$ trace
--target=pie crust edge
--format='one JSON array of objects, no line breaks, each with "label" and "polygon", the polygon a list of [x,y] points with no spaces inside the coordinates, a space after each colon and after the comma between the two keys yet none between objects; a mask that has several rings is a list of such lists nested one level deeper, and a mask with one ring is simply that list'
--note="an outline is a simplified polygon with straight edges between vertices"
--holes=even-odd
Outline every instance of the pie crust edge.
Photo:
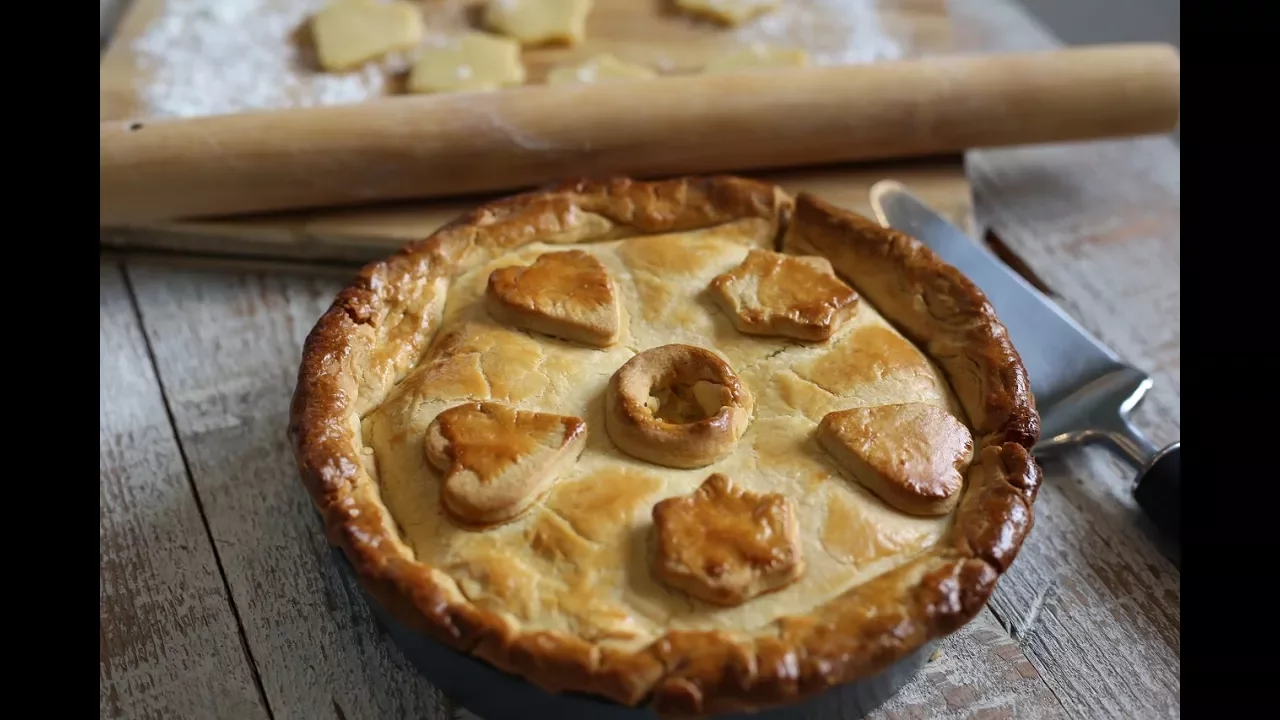
[{"label": "pie crust edge", "polygon": [[[367,591],[403,624],[552,691],[597,694],[626,705],[648,703],[661,715],[676,716],[758,709],[783,704],[873,674],[924,644],[961,627],[980,612],[1029,531],[1041,473],[1028,452],[1039,436],[1039,419],[1025,368],[988,300],[972,282],[915,239],[802,192],[793,198],[778,186],[727,175],[642,182],[625,178],[573,181],[498,200],[468,212],[430,236],[362,269],[317,323],[305,341],[288,431],[301,477],[324,521],[330,540],[344,551]],[[938,364],[968,417],[974,436],[974,454],[951,532],[923,554],[803,615],[780,618],[755,637],[721,631],[672,631],[634,653],[603,647],[566,635],[522,629],[468,601],[448,574],[418,562],[400,536],[363,458],[360,421],[421,358],[438,328],[451,277],[534,241],[565,244],[659,233],[687,232],[749,217],[770,222],[782,251],[820,255],[892,324]]]}]

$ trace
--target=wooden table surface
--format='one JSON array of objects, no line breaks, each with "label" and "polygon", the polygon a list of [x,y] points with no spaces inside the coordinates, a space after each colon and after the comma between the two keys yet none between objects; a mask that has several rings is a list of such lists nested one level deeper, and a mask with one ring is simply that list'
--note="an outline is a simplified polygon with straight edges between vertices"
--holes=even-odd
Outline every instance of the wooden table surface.
[{"label": "wooden table surface", "polygon": [[[293,465],[284,430],[302,341],[341,284],[332,278],[184,271],[103,261],[100,270],[100,513],[101,716],[130,718],[335,719],[442,718],[468,715],[414,672],[373,621],[357,587],[339,574]],[[1126,489],[1131,472],[1102,451],[1084,450],[1045,465],[1034,530],[983,614],[943,642],[940,654],[874,718],[1162,718],[1179,716],[1180,574],[1157,548]],[[1180,156],[1169,138],[1145,139],[975,152],[967,156],[979,227],[992,228],[1082,324],[1156,379],[1154,388],[1134,419],[1158,445],[1179,439],[1180,343]],[[1004,0],[951,0],[964,48],[1030,50],[1059,44],[1044,29]]]}]

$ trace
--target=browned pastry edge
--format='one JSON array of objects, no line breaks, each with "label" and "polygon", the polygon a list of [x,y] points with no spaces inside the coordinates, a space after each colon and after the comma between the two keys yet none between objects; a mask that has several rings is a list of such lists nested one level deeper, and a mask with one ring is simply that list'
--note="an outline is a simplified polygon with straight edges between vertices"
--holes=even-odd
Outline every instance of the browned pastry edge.
[{"label": "browned pastry edge", "polygon": [[[1023,365],[991,307],[977,287],[916,240],[803,194],[794,201],[777,186],[726,176],[644,182],[621,179],[573,182],[496,201],[478,208],[387,259],[366,266],[318,322],[306,341],[288,428],[302,479],[324,519],[332,542],[344,551],[368,591],[403,623],[461,651],[468,652],[554,692],[573,691],[597,694],[631,706],[647,701],[663,716],[687,716],[766,707],[790,702],[877,672],[932,639],[956,630],[980,611],[1029,531],[1040,472],[1028,451],[1038,437],[1038,418]],[[418,362],[435,333],[450,277],[532,241],[569,243],[702,228],[754,217],[785,233],[784,250],[827,256],[841,275],[941,366],[976,430],[975,453],[951,536],[908,563],[852,589],[801,617],[780,618],[749,639],[716,631],[672,631],[635,653],[608,649],[554,633],[525,631],[467,601],[445,573],[413,560],[362,461],[359,418],[374,408],[388,390]]]}]

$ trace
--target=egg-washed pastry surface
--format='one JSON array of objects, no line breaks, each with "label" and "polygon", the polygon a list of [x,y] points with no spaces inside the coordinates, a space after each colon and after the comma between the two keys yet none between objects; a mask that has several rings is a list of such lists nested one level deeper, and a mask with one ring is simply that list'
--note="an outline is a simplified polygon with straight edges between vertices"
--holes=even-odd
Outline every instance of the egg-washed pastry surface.
[{"label": "egg-washed pastry surface", "polygon": [[[374,452],[383,499],[420,561],[450,570],[471,600],[511,615],[520,624],[633,647],[650,642],[668,627],[754,629],[783,615],[803,612],[934,543],[947,528],[949,517],[917,517],[891,512],[816,443],[818,424],[829,411],[920,402],[957,413],[947,383],[931,362],[864,301],[826,341],[798,343],[783,335],[748,335],[737,329],[738,319],[723,310],[714,282],[725,275],[762,290],[770,285],[769,267],[749,276],[756,252],[787,261],[795,258],[760,248],[768,239],[749,221],[686,233],[656,235],[564,248],[537,242],[462,275],[451,286],[438,337],[420,364],[364,422],[366,438]],[[652,576],[653,506],[663,499],[691,495],[715,472],[748,491],[777,493],[795,504],[800,528],[821,529],[832,497],[875,518],[851,529],[866,550],[855,557],[827,552],[818,531],[801,538],[808,569],[787,587],[730,608],[713,608]],[[572,467],[565,466],[542,502],[512,522],[480,532],[461,527],[449,515],[441,478],[424,450],[433,421],[452,408],[477,401],[497,403],[523,411],[583,418],[587,445]],[[671,468],[627,454],[609,432],[606,399],[610,379],[640,352],[681,343],[723,359],[755,398],[754,413],[722,459],[692,468]],[[826,285],[814,281],[807,263],[795,269],[808,286],[831,297],[804,299],[814,305],[846,306],[852,292],[827,266]],[[755,306],[783,316],[793,298],[760,293]],[[511,317],[507,299],[525,277],[526,316]],[[609,284],[615,287],[624,316],[614,344],[599,348],[617,314]],[[537,583],[495,584],[486,578],[524,573],[538,578]],[[540,462],[534,455],[512,456],[512,464]],[[681,428],[689,417],[675,417],[663,427]],[[658,448],[660,439],[643,437],[640,444]],[[560,277],[574,278],[569,289],[561,287]]]},{"label": "egg-washed pastry surface", "polygon": [[[845,657],[834,679],[868,673],[883,655],[851,658],[841,645],[875,636],[890,655],[976,612],[1025,533],[1038,473],[1023,446],[1036,429],[1021,363],[973,286],[935,287],[950,271],[914,241],[804,195],[797,202],[777,188],[731,177],[670,181],[579,183],[483,207],[366,275],[313,331],[293,412],[293,435],[303,475],[349,555],[428,631],[549,689],[594,692],[628,704],[650,696],[658,709],[706,711],[723,703],[767,706],[813,690],[735,691],[704,675],[733,671],[724,651],[752,658],[752,683],[779,671],[759,664],[789,646]],[[353,466],[319,459],[349,441]],[[319,426],[307,402],[342,420]],[[905,624],[892,633],[876,624],[895,616]],[[319,378],[346,374],[345,384],[321,387]],[[577,673],[553,672],[556,662],[580,668]]]}]

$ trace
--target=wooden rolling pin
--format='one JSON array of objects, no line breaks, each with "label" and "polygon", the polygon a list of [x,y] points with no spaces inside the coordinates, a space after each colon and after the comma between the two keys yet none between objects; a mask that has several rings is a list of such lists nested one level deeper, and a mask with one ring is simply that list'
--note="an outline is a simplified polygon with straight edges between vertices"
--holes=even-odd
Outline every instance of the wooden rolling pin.
[{"label": "wooden rolling pin", "polygon": [[403,97],[332,107],[101,124],[100,221],[106,225],[514,190],[577,175],[625,174],[639,177],[751,170],[950,153],[972,148],[1092,139],[1170,132],[1179,115],[1179,57],[1174,47],[1157,43],[1084,47],[1036,53],[948,57],[886,63],[724,75],[669,77],[641,82],[553,87],[533,86],[490,93]]}]

